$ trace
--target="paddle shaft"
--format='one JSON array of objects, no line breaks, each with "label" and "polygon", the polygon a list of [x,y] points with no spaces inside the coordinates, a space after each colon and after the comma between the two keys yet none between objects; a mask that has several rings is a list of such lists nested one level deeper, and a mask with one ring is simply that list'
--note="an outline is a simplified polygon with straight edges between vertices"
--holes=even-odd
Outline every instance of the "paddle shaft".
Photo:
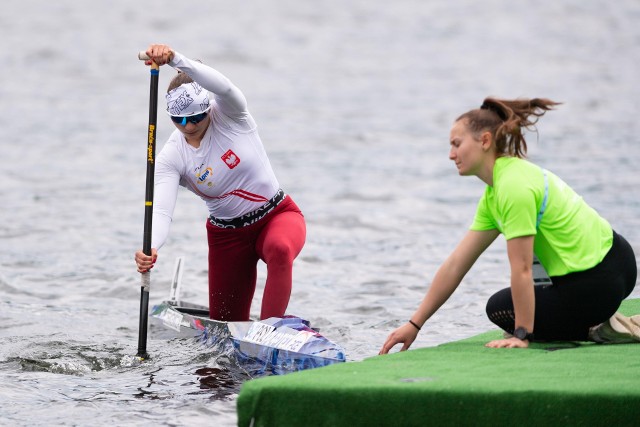
[{"label": "paddle shaft", "polygon": [[[153,63],[150,69],[150,86],[149,117],[147,147],[147,156],[145,207],[144,223],[143,244],[143,252],[147,255],[151,255],[152,218],[153,213],[154,179],[155,165],[156,135],[159,68],[157,64]],[[137,357],[144,359],[148,358],[147,350],[148,312],[150,284],[150,271],[146,271],[142,276],[139,328],[138,350]]]}]

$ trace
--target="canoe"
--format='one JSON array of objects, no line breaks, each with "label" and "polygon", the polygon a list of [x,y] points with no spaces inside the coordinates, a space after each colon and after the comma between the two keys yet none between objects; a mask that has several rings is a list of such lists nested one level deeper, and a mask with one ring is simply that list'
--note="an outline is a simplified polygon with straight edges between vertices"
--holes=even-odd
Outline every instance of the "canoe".
[{"label": "canoe", "polygon": [[345,362],[346,358],[344,349],[324,336],[306,320],[295,316],[275,317],[258,321],[229,322],[210,319],[208,307],[179,300],[183,263],[182,257],[177,259],[169,299],[153,307],[150,314],[150,323],[154,329],[154,336],[158,338],[194,338],[213,351],[232,355],[243,368],[252,375],[278,375]]}]

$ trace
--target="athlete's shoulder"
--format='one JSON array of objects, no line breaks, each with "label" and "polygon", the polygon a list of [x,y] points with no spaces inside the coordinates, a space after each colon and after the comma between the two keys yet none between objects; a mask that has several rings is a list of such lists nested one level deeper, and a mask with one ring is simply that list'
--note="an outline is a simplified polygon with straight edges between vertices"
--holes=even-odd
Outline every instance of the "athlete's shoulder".
[{"label": "athlete's shoulder", "polygon": [[185,144],[180,132],[176,129],[164,144],[158,156],[158,163],[164,163],[178,168],[186,162],[189,153],[185,148]]},{"label": "athlete's shoulder", "polygon": [[494,183],[495,191],[503,196],[521,193],[527,188],[536,188],[542,183],[543,177],[542,169],[538,166],[524,159],[512,157],[497,158],[496,165],[496,169],[494,172]]},{"label": "athlete's shoulder", "polygon": [[501,157],[496,160],[494,176],[495,175],[501,178],[508,177],[509,180],[517,177],[528,177],[532,174],[537,175],[541,174],[541,168],[528,160],[514,157]]}]

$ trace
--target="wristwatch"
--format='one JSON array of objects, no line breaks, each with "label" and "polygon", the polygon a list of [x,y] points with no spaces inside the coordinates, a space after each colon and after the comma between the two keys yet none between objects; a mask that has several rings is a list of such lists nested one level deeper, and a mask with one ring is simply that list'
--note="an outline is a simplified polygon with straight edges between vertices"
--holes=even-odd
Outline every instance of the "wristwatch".
[{"label": "wristwatch", "polygon": [[526,328],[522,327],[517,327],[514,332],[513,336],[521,340],[524,340],[533,341],[534,336],[533,333],[529,333]]}]

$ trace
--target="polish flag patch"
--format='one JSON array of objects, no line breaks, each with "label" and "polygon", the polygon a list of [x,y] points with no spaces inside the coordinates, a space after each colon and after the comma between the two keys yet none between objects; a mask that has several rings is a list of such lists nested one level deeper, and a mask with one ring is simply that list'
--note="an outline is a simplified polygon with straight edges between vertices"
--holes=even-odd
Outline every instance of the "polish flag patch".
[{"label": "polish flag patch", "polygon": [[240,159],[233,151],[229,149],[228,151],[221,156],[221,158],[225,163],[228,167],[229,169],[233,169],[240,163]]}]

